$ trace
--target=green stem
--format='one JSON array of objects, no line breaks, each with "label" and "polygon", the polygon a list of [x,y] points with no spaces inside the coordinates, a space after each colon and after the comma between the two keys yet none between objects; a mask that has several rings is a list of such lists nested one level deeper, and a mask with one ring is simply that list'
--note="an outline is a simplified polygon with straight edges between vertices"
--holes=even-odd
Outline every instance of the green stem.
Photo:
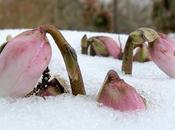
[{"label": "green stem", "polygon": [[86,94],[82,77],[81,73],[77,60],[76,52],[74,50],[68,43],[64,38],[60,32],[59,32],[57,28],[51,25],[44,25],[40,26],[41,31],[45,31],[45,32],[50,34],[53,38],[63,57],[66,67],[69,77],[71,87],[72,91],[72,94],[75,95],[80,94],[84,95]]},{"label": "green stem", "polygon": [[132,67],[133,57],[133,53],[134,45],[132,41],[132,37],[131,39],[130,35],[125,46],[124,52],[123,55],[122,70],[125,74],[132,74]]}]

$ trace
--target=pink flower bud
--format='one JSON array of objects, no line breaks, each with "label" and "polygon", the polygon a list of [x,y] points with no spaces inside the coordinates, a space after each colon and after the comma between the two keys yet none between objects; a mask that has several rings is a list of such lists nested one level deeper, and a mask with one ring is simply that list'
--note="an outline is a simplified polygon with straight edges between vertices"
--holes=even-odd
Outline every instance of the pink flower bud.
[{"label": "pink flower bud", "polygon": [[46,34],[41,28],[37,28],[37,29],[26,31],[22,33],[11,39],[10,40],[6,45],[0,55],[0,96],[6,96],[19,97],[24,96],[27,94],[31,91],[32,91],[41,75],[48,65],[50,61],[51,57],[51,48],[47,39]]},{"label": "pink flower bud", "polygon": [[110,70],[107,75],[102,87],[98,95],[97,100],[99,102],[106,106],[111,107],[114,109],[122,111],[132,111],[138,109],[145,109],[146,107],[145,103],[143,99],[137,92],[133,87],[128,84],[123,80],[119,78],[118,74],[113,70]]},{"label": "pink flower bud", "polygon": [[159,68],[163,71],[169,76],[175,78],[175,66],[174,68],[175,62],[175,42],[170,38],[166,35],[164,34],[159,33],[159,37],[152,43],[149,43],[149,51],[152,59]]},{"label": "pink flower bud", "polygon": [[114,57],[115,58],[121,58],[121,52],[122,54],[121,50],[121,46],[120,48],[117,43],[116,44],[116,40],[115,42],[112,38],[105,36],[97,36],[96,38],[103,42],[103,43],[107,50],[110,56]]},{"label": "pink flower bud", "polygon": [[104,56],[111,56],[115,58],[121,58],[122,54],[121,46],[120,48],[119,46],[112,38],[105,36],[100,36],[92,37],[88,39],[87,38],[85,35],[82,39],[81,48],[82,48],[82,52],[83,54],[87,54],[87,51],[89,47],[90,49],[90,55],[95,56],[93,55]]}]

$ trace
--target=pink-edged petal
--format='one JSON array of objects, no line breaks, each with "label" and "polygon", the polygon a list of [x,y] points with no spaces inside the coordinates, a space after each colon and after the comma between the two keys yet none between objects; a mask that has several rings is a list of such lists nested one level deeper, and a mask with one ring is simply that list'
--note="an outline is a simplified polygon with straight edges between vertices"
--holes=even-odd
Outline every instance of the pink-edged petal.
[{"label": "pink-edged petal", "polygon": [[114,109],[122,111],[131,111],[139,109],[145,109],[146,107],[145,103],[143,99],[137,92],[134,88],[125,82],[124,80],[120,79],[118,75],[114,70],[110,70],[107,75],[104,83],[98,95],[97,100],[99,102],[106,106],[111,107]]},{"label": "pink-edged petal", "polygon": [[106,48],[108,51],[109,55],[115,58],[120,58],[122,51],[121,53],[121,48],[119,46],[116,42],[116,40],[115,42],[112,38],[105,36],[97,36],[96,38],[102,41],[106,47]]},{"label": "pink-edged petal", "polygon": [[149,51],[152,59],[159,68],[163,71],[169,76],[175,78],[175,66],[174,68],[175,62],[175,42],[170,38],[164,34],[159,33],[159,35],[160,37],[153,43],[149,45]]},{"label": "pink-edged petal", "polygon": [[39,28],[36,29],[27,31],[26,31],[18,35],[10,40],[1,53],[0,56],[0,96],[6,96],[19,97],[24,96],[31,91],[32,91],[41,75],[48,65],[50,61],[51,57],[51,48],[46,37],[46,34]]}]

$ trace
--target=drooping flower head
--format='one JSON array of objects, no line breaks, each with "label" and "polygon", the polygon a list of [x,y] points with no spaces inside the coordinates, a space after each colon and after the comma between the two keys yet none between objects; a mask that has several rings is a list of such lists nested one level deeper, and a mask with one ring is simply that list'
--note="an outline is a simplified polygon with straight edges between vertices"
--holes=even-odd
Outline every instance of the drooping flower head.
[{"label": "drooping flower head", "polygon": [[0,55],[0,73],[1,71],[0,78],[0,96],[11,96],[13,97],[24,96],[32,90],[35,86],[39,78],[48,65],[50,61],[51,55],[51,48],[46,36],[45,32],[43,32],[41,28],[37,28],[37,29],[26,31],[18,35],[10,40],[3,49],[3,50]]},{"label": "drooping flower head", "polygon": [[90,51],[90,55],[93,56],[97,55],[98,56],[103,56],[107,57],[108,56],[112,56],[113,58],[117,58],[117,59],[121,58],[122,54],[121,46],[120,48],[119,46],[116,41],[115,41],[111,38],[107,36],[97,36],[88,38],[86,37],[88,36],[84,35],[81,41],[82,54],[88,54],[88,50]]}]

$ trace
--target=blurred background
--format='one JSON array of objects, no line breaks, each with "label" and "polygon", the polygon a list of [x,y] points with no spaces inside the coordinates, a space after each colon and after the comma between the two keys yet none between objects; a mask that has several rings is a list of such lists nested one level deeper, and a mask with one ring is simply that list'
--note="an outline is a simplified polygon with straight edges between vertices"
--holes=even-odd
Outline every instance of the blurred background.
[{"label": "blurred background", "polygon": [[154,28],[160,31],[169,32],[175,32],[175,0],[0,0],[0,29],[9,28],[29,28],[38,26],[38,25],[47,23],[52,24],[56,26],[60,29],[77,30],[81,30],[102,32],[106,32],[127,33],[132,31],[139,27],[145,26]]}]

